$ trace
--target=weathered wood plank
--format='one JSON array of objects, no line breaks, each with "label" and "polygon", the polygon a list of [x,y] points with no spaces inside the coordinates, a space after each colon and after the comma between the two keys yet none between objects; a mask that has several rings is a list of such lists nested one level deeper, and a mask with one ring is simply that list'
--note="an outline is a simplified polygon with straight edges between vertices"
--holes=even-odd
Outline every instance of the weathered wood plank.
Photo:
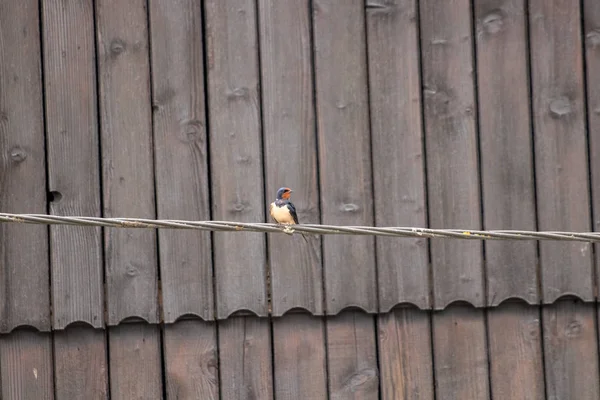
[{"label": "weathered wood plank", "polygon": [[345,399],[379,399],[379,374],[377,364],[376,340],[373,316],[359,311],[345,311],[338,315],[329,317],[326,323],[328,371],[329,375],[328,384],[329,396],[330,400]]},{"label": "weathered wood plank", "polygon": [[280,400],[327,399],[327,374],[326,365],[324,324],[322,319],[303,313],[293,313],[273,320],[273,335],[275,399]]},{"label": "weathered wood plank", "polygon": [[0,335],[0,393],[3,400],[37,399],[44,400],[52,400],[54,396],[53,376],[52,342],[50,333],[42,333],[29,330],[15,330],[10,335]]},{"label": "weathered wood plank", "polygon": [[[351,225],[373,225],[372,177],[371,173],[366,52],[364,5],[362,0],[350,0],[342,2],[331,0],[315,0],[313,4],[314,40],[318,126],[320,181],[322,213],[322,222],[326,224]],[[336,314],[345,307],[357,306],[368,312],[378,311],[374,246],[374,238],[366,236],[345,236],[327,236],[323,238],[325,278],[326,310],[328,314]]]},{"label": "weathered wood plank", "polygon": [[497,308],[489,308],[488,313],[488,329],[491,385],[492,399],[508,399],[541,400],[545,399],[544,384],[544,368],[543,364],[540,315],[539,307],[533,307],[523,303],[504,303]]},{"label": "weathered wood plank", "polygon": [[[98,57],[101,123],[104,217],[125,217],[155,218],[154,187],[150,98],[149,54],[146,0],[98,0],[96,4]],[[156,234],[154,230],[144,229],[105,229],[105,255],[107,294],[108,324],[115,325],[129,317],[139,317],[151,323],[158,322],[158,296]]]},{"label": "weathered wood plank", "polygon": [[378,339],[379,361],[381,376],[381,396],[382,400],[395,399],[433,400],[434,396],[433,367],[431,340],[431,327],[430,316],[429,312],[408,308],[397,308],[388,313],[378,315]]},{"label": "weathered wood plank", "polygon": [[111,399],[162,399],[162,369],[160,335],[159,326],[142,323],[126,323],[110,328],[108,333],[110,354],[109,362]]},{"label": "weathered wood plank", "polygon": [[[212,214],[214,220],[228,220],[244,222],[265,221],[265,208],[262,163],[259,87],[257,21],[254,0],[206,0],[205,5],[209,112],[210,164],[212,188]],[[267,315],[265,267],[266,263],[265,235],[247,234],[214,233],[214,258],[216,281],[217,318],[225,318],[238,310],[249,310],[261,316]]]},{"label": "weathered wood plank", "polygon": [[221,398],[234,400],[273,399],[272,361],[270,324],[268,318],[253,317],[232,317],[219,322],[219,333],[218,337],[219,349],[220,388]]},{"label": "weathered wood plank", "polygon": [[[593,221],[593,229],[600,232],[600,155],[600,111],[600,3],[593,0],[584,0],[583,5],[583,14],[585,41],[585,49],[587,77],[587,105],[589,144],[590,163],[591,173],[592,207],[594,211]],[[597,271],[600,271],[600,246],[596,244],[596,265]],[[600,278],[597,272],[596,276]]]},{"label": "weathered wood plank", "polygon": [[197,320],[185,320],[165,326],[163,344],[165,361],[166,387],[167,399],[196,399],[219,400],[218,366],[216,328],[216,324]]},{"label": "weathered wood plank", "polygon": [[435,363],[435,379],[436,399],[473,399],[484,400],[490,398],[490,393],[488,377],[488,366],[484,311],[465,305],[452,305],[446,309],[433,315],[433,351]]},{"label": "weathered wood plank", "polygon": [[[286,185],[294,190],[292,200],[297,209],[300,223],[320,223],[314,106],[310,27],[311,23],[308,0],[283,0],[279,1],[259,0],[259,7],[263,105],[266,182],[266,197],[268,203],[275,200],[277,189]],[[270,264],[273,312],[274,316],[280,316],[290,309],[299,307],[318,315],[323,313],[323,298],[321,252],[321,238],[310,234],[308,244],[298,235],[291,237],[273,233],[269,237],[269,260]]]},{"label": "weathered wood plank", "polygon": [[[582,55],[579,2],[567,0],[531,0],[529,6],[532,88],[535,142],[535,160],[539,230],[559,230],[590,231],[590,214],[586,135],[585,126]],[[584,300],[594,299],[592,278],[591,243],[577,243],[542,242],[540,248],[543,302],[552,304],[560,295],[573,294]]]},{"label": "weathered wood plank", "polygon": [[547,399],[567,399],[590,400],[600,398],[600,393],[598,377],[598,350],[596,326],[596,309],[594,304],[570,300],[563,300],[543,308],[543,323],[545,367]]},{"label": "weathered wood plank", "polygon": [[[464,228],[479,229],[481,225],[475,108],[472,53],[473,49],[471,23],[471,5],[469,0],[451,0],[447,1],[425,0],[420,3],[420,16],[423,82],[424,91],[429,219],[431,228]],[[475,306],[483,306],[485,302],[482,259],[482,243],[477,241],[435,240],[431,244],[435,308],[440,309],[457,300],[464,300]]]},{"label": "weathered wood plank", "polygon": [[91,328],[87,326],[76,325],[61,331],[54,331],[54,343],[55,395],[57,399],[95,399],[104,400],[108,399],[107,357],[105,331]]},{"label": "weathered wood plank", "polygon": [[[477,62],[482,185],[484,229],[503,229],[536,230],[535,211],[535,192],[533,174],[531,123],[529,109],[529,90],[528,59],[525,0],[484,0],[474,2],[477,37]],[[537,269],[537,246],[535,241],[485,241],[488,286],[487,304],[495,306],[508,298],[520,298],[531,304],[539,301]]]},{"label": "weathered wood plank", "polygon": [[[20,213],[46,213],[46,196],[45,153],[41,72],[41,57],[39,5],[37,1],[29,0],[20,2],[14,1],[3,2],[0,7],[0,207],[3,212]],[[50,330],[50,293],[48,247],[48,229],[44,226],[22,226],[4,223],[0,225],[0,332],[9,332],[17,326],[26,325],[33,326],[40,330]]]},{"label": "weathered wood plank", "polygon": [[[395,0],[391,1],[369,0],[367,4],[367,18],[371,121],[373,152],[373,169],[378,172],[373,174],[375,195],[375,222],[377,226],[427,226],[425,196],[423,132],[421,117],[421,95],[417,17],[417,5],[415,0]],[[411,303],[423,308],[430,308],[428,244],[426,239],[402,239],[381,237],[376,240],[377,250],[379,301],[380,310],[386,312],[399,303]]]},{"label": "weathered wood plank", "polygon": [[[150,0],[150,10],[154,129],[156,188],[158,219],[211,220],[210,214],[205,105],[203,54],[202,3],[194,0]],[[164,320],[169,324],[185,314],[194,314],[206,320],[212,319],[214,314],[212,275],[211,232],[193,231],[159,230],[159,246]]]},{"label": "weathered wood plank", "polygon": [[[96,66],[94,36],[93,0],[76,1],[61,0],[41,3],[42,11],[46,121],[47,153],[49,190],[51,191],[50,214],[67,215],[100,216],[100,182],[98,124],[96,86]],[[101,232],[100,228],[64,226],[50,226],[50,235],[53,327],[60,330],[72,322],[84,321],[95,327],[103,326],[103,278]]]}]

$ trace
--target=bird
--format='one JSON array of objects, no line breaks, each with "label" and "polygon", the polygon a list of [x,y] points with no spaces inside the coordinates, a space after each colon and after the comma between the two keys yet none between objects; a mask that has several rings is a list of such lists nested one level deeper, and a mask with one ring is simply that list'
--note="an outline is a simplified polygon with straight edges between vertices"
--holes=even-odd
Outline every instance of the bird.
[{"label": "bird", "polygon": [[[290,225],[299,224],[297,213],[294,204],[290,201],[290,197],[293,190],[287,187],[281,187],[277,192],[275,201],[271,203],[269,209],[272,219],[279,224]],[[302,236],[306,242],[308,241],[304,234]]]}]

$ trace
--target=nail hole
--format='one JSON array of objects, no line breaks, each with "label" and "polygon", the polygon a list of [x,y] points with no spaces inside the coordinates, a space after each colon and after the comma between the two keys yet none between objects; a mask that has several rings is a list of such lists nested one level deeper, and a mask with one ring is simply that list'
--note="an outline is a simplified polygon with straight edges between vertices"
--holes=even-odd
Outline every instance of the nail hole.
[{"label": "nail hole", "polygon": [[60,192],[56,191],[50,191],[48,194],[48,201],[51,202],[58,202],[62,199],[62,195]]}]

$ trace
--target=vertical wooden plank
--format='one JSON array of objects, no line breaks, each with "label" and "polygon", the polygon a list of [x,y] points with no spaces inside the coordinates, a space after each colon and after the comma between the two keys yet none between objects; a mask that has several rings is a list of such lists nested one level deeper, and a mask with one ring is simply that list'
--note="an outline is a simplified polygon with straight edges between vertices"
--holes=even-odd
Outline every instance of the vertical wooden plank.
[{"label": "vertical wooden plank", "polygon": [[[315,0],[313,5],[316,75],[320,181],[322,212],[322,222],[326,224],[351,225],[373,225],[372,177],[371,173],[367,79],[366,48],[364,18],[364,5],[362,0],[349,0],[341,2],[332,0]],[[367,236],[342,236],[324,236],[324,255],[326,307],[327,314],[336,314],[345,307],[356,306],[370,313],[377,310],[377,295],[374,244],[374,238]]]},{"label": "vertical wooden plank", "polygon": [[42,333],[29,330],[17,330],[9,334],[0,336],[0,377],[1,399],[6,400],[32,399],[49,400],[54,399],[52,352],[52,343],[50,333]]},{"label": "vertical wooden plank", "polygon": [[107,362],[105,332],[81,325],[68,327],[65,331],[54,331],[55,394],[57,399],[108,399]]},{"label": "vertical wooden plank", "polygon": [[543,323],[545,367],[547,390],[547,399],[567,399],[590,400],[600,398],[600,394],[598,378],[598,359],[596,321],[596,308],[594,304],[570,300],[564,300],[543,308]]},{"label": "vertical wooden plank", "polygon": [[431,325],[429,312],[408,308],[397,308],[388,313],[379,315],[378,320],[379,363],[381,374],[381,391],[383,400],[396,399],[433,400],[434,396],[433,367],[431,340]]},{"label": "vertical wooden plank", "polygon": [[[76,1],[60,0],[42,3],[42,14],[46,111],[46,130],[49,189],[51,193],[50,214],[67,215],[100,216],[100,192],[96,82],[93,7],[92,0]],[[83,321],[95,327],[103,326],[103,279],[101,235],[100,228],[65,226],[50,226],[50,241],[52,276],[52,306],[53,328],[62,329],[72,322]]]},{"label": "vertical wooden plank", "polygon": [[490,398],[488,375],[488,364],[484,314],[483,310],[464,305],[453,305],[442,311],[433,314],[433,344],[434,350],[436,399],[473,399],[484,400]]},{"label": "vertical wooden plank", "polygon": [[[583,4],[584,8],[583,13],[585,41],[585,49],[587,77],[587,109],[588,121],[590,165],[591,169],[592,208],[594,212],[593,219],[594,220],[593,227],[594,231],[600,231],[600,157],[597,155],[600,154],[600,3],[593,0],[584,0]],[[600,271],[600,246],[596,244],[596,265],[597,271]],[[597,272],[596,276],[600,278],[600,276]]]},{"label": "vertical wooden plank", "polygon": [[379,374],[377,364],[376,343],[373,316],[359,311],[345,311],[338,315],[329,317],[326,324],[327,336],[327,353],[329,378],[328,385],[330,400],[345,399],[379,399]]},{"label": "vertical wooden plank", "polygon": [[[106,217],[130,217],[155,218],[150,99],[146,0],[100,0],[96,2],[97,12],[97,44],[99,56],[99,77],[102,142],[102,156],[104,211]],[[158,294],[156,242],[156,231],[147,229],[105,229],[105,247],[108,323],[117,324],[124,319],[135,316],[152,323],[158,322],[157,298]]]},{"label": "vertical wooden plank", "polygon": [[[431,228],[468,228],[477,229],[481,227],[477,149],[472,51],[471,6],[469,0],[453,0],[440,2],[433,0],[424,0],[420,5],[421,44],[424,93],[427,163],[429,220]],[[483,306],[485,302],[482,265],[482,243],[478,241],[432,240],[431,245],[435,308],[440,309],[457,300],[464,300],[475,306]]]},{"label": "vertical wooden plank", "polygon": [[[194,0],[150,0],[151,42],[155,154],[156,188],[158,219],[210,220],[206,124],[205,114],[202,15],[202,3]],[[164,321],[169,323],[186,314],[195,314],[206,320],[213,319],[212,263],[211,232],[167,230],[159,230],[159,244]]]},{"label": "vertical wooden plank", "polygon": [[197,320],[185,320],[165,326],[163,345],[164,349],[167,398],[172,399],[200,399],[219,400],[218,364],[216,330],[216,324]]},{"label": "vertical wooden plank", "polygon": [[160,334],[158,326],[144,323],[126,323],[115,327],[111,327],[109,331],[110,367],[110,385],[111,399],[162,399],[162,364],[160,346]]},{"label": "vertical wooden plank", "polygon": [[[535,140],[535,160],[539,230],[559,230],[590,231],[590,214],[586,135],[584,121],[583,73],[579,2],[567,0],[531,0],[529,5],[532,87]],[[580,243],[542,242],[540,248],[543,302],[552,304],[560,295],[573,294],[584,300],[594,299],[593,290],[591,256],[591,243]]]},{"label": "vertical wooden plank", "polygon": [[[0,206],[3,212],[20,213],[46,213],[46,201],[45,150],[43,126],[43,112],[41,70],[41,58],[39,5],[36,0],[3,2],[0,9]],[[41,330],[50,330],[48,231],[44,225],[26,227],[13,224],[0,224],[0,323],[0,332],[9,332],[19,325],[29,325]]]},{"label": "vertical wooden plank", "polygon": [[302,313],[293,313],[273,320],[273,330],[275,399],[279,400],[327,399],[327,380],[324,326],[323,319]]},{"label": "vertical wooden plank", "polygon": [[[371,122],[373,150],[373,157],[375,200],[375,222],[377,226],[427,226],[425,196],[423,132],[421,118],[421,108],[417,4],[415,0],[395,0],[391,1],[369,0],[367,4],[367,19]],[[423,308],[429,308],[431,304],[429,285],[429,267],[427,239],[402,239],[381,237],[376,239],[377,247],[379,301],[380,311],[388,311],[395,305],[408,302]]]},{"label": "vertical wooden plank", "polygon": [[541,400],[545,399],[540,314],[539,308],[520,303],[504,303],[498,307],[488,309],[488,329],[491,385],[492,399],[508,399]]},{"label": "vertical wooden plank", "polygon": [[[279,1],[259,0],[259,8],[264,128],[264,137],[267,204],[274,200],[278,188],[286,186],[295,190],[292,199],[297,210],[300,223],[320,223],[318,181],[316,160],[317,156],[316,145],[310,27],[311,23],[308,0],[287,0]],[[304,308],[314,315],[323,313],[321,246],[321,237],[309,235],[309,245],[298,235],[291,238],[286,235],[270,234],[269,239],[269,257],[271,276],[273,315],[278,316],[295,307]]]},{"label": "vertical wooden plank", "polygon": [[270,323],[267,318],[247,317],[232,317],[219,322],[219,338],[220,376],[221,380],[220,387],[221,398],[234,400],[273,399],[273,390]]},{"label": "vertical wooden plank", "polygon": [[[255,3],[251,0],[206,0],[205,5],[208,76],[209,110],[213,219],[246,222],[265,221],[265,208],[262,163],[257,32]],[[243,309],[250,310],[260,316],[267,315],[265,271],[266,257],[264,235],[248,234],[214,233],[214,257],[216,280],[217,318],[225,318],[234,312]]]},{"label": "vertical wooden plank", "polygon": [[[478,91],[484,229],[503,229],[536,230],[531,127],[529,103],[528,57],[525,6],[524,0],[485,0],[474,2],[477,36],[477,59]],[[535,241],[485,241],[488,286],[487,305],[496,306],[507,298],[518,297],[530,303],[539,302],[537,271],[537,246]]]}]

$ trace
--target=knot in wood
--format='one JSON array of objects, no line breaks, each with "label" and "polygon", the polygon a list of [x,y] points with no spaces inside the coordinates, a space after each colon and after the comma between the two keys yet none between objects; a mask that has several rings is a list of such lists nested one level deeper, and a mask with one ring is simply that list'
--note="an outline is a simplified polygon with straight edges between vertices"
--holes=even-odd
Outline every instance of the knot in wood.
[{"label": "knot in wood", "polygon": [[595,49],[596,47],[600,47],[600,28],[597,28],[592,30],[586,34],[586,42],[588,46]]},{"label": "knot in wood", "polygon": [[358,212],[360,208],[357,204],[351,203],[343,203],[340,207],[340,211],[345,212],[351,213]]},{"label": "knot in wood", "polygon": [[122,53],[126,50],[126,45],[124,41],[120,39],[116,38],[118,39],[113,39],[110,44],[110,51],[111,55],[116,56],[120,55]]},{"label": "knot in wood", "polygon": [[187,143],[202,142],[204,135],[204,126],[202,122],[196,119],[186,120],[181,123],[181,133],[180,138],[182,142]]},{"label": "knot in wood", "polygon": [[227,94],[227,98],[232,100],[239,99],[248,98],[249,96],[249,88],[245,87],[237,87],[232,90],[227,91],[226,96]]},{"label": "knot in wood", "polygon": [[357,372],[349,377],[346,381],[343,386],[346,391],[355,392],[362,389],[367,385],[377,379],[377,371],[373,368],[366,368]]},{"label": "knot in wood", "polygon": [[484,32],[488,34],[495,34],[499,32],[503,29],[505,16],[503,10],[493,10],[486,15],[483,19],[482,24]]},{"label": "knot in wood", "polygon": [[564,332],[566,337],[573,338],[580,336],[583,329],[583,327],[580,321],[574,320],[569,323],[565,328]]},{"label": "knot in wood", "polygon": [[572,105],[570,100],[565,96],[561,96],[550,101],[549,108],[552,118],[560,118],[571,113],[572,111]]},{"label": "knot in wood", "polygon": [[23,161],[27,158],[27,154],[24,149],[23,149],[19,146],[14,146],[10,151],[10,156],[11,160],[15,163],[19,163]]}]

